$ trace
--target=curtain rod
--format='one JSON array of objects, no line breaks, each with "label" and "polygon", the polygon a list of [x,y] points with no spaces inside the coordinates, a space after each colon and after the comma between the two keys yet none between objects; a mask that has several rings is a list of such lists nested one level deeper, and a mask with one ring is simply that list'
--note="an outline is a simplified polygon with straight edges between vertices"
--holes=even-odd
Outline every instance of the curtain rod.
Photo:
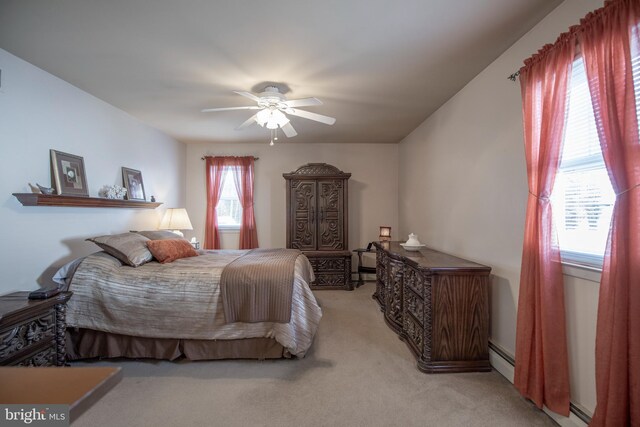
[{"label": "curtain rod", "polygon": [[517,78],[520,74],[520,72],[519,70],[508,76],[508,79],[514,82],[515,82]]},{"label": "curtain rod", "polygon": [[[217,157],[215,156],[204,156],[200,158],[202,159],[200,160],[206,160],[207,157]],[[255,156],[253,157],[254,161],[260,160],[259,159],[259,157],[255,157]]]}]

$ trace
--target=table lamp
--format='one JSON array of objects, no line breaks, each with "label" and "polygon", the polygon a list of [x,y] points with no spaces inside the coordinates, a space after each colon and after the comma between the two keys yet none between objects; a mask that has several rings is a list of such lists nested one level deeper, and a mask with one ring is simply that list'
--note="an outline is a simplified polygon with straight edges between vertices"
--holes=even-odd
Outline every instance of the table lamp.
[{"label": "table lamp", "polygon": [[380,226],[380,230],[379,241],[381,242],[390,241],[391,239],[391,227],[387,226]]},{"label": "table lamp", "polygon": [[166,211],[162,220],[160,224],[159,229],[164,230],[172,230],[176,234],[184,238],[184,234],[179,230],[193,230],[188,214],[185,208],[170,208],[166,210]]}]

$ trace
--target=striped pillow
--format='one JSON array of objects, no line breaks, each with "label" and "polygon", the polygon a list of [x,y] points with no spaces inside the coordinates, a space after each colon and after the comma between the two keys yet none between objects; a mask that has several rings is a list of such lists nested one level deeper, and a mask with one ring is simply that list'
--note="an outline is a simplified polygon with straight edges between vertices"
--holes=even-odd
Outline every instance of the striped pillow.
[{"label": "striped pillow", "polygon": [[85,239],[94,243],[106,252],[119,260],[125,264],[136,267],[152,260],[153,256],[145,244],[149,239],[137,233],[123,233],[115,235],[106,235]]}]

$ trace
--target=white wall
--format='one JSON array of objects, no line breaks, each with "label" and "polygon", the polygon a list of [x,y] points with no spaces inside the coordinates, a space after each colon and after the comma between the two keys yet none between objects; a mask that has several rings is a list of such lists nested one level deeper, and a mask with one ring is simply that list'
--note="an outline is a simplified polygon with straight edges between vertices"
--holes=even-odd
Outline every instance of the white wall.
[{"label": "white wall", "polygon": [[[547,43],[552,43],[559,34],[578,22],[588,12],[602,6],[602,0],[567,0],[524,36],[400,143],[399,155],[399,216],[401,236],[414,231],[429,246],[491,266],[493,275],[491,287],[491,339],[511,353],[515,353],[515,329],[526,202],[528,193],[523,142],[520,85],[507,80],[508,75],[520,68],[522,61]],[[597,299],[597,282],[566,276],[566,288],[572,400],[592,412],[595,407],[594,348]]]},{"label": "white wall", "polygon": [[[260,158],[255,164],[255,212],[260,247],[286,247],[286,185],[282,174],[290,172],[307,163],[329,163],[352,175],[349,181],[349,249],[357,248],[377,239],[380,225],[390,225],[395,233],[398,224],[397,215],[397,166],[398,144],[338,144],[280,143],[270,147],[265,135],[265,142],[257,144],[189,144],[187,148],[187,208],[198,240],[203,241],[206,209],[205,162],[200,159],[205,155],[252,155]],[[238,248],[238,234],[226,232],[222,237],[221,245],[225,248]]]},{"label": "white wall", "polygon": [[[166,205],[184,205],[185,172],[185,146],[162,133],[143,124],[129,115],[67,83],[0,49],[0,68],[3,72],[0,90],[0,157],[2,161],[0,190],[3,200],[0,206],[0,221],[3,237],[0,249],[0,295],[15,290],[29,290],[48,283],[57,267],[74,258],[98,250],[95,245],[83,240],[88,237],[137,229],[156,228]],[[153,195],[166,204],[155,210],[114,209],[100,208],[24,207],[11,194],[15,192],[29,192],[28,182],[51,186],[49,148],[84,157],[87,179],[91,197],[105,184],[122,184],[121,166],[141,170],[147,196]]]}]

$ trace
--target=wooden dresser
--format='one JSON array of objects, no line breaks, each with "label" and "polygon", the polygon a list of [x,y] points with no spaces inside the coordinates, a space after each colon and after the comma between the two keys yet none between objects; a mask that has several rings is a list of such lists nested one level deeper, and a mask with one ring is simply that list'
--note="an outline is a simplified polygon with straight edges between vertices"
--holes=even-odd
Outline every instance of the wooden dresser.
[{"label": "wooden dresser", "polygon": [[416,357],[418,369],[427,373],[452,372],[489,371],[488,337],[489,319],[488,287],[491,268],[424,247],[418,252],[404,250],[397,242],[376,243],[376,290],[373,297],[380,305],[386,322],[405,342]]},{"label": "wooden dresser", "polygon": [[287,182],[287,218],[286,237],[287,247],[301,250],[310,260],[316,279],[311,289],[353,289],[351,278],[351,253],[348,248],[348,180],[352,174],[343,172],[331,165],[324,163],[309,163],[290,173],[282,174]]},{"label": "wooden dresser", "polygon": [[66,329],[65,316],[66,304],[72,294],[71,292],[63,292],[50,298],[42,300],[28,300],[28,292],[17,292],[0,297],[0,365],[41,366],[63,366],[65,362],[65,333]]}]

